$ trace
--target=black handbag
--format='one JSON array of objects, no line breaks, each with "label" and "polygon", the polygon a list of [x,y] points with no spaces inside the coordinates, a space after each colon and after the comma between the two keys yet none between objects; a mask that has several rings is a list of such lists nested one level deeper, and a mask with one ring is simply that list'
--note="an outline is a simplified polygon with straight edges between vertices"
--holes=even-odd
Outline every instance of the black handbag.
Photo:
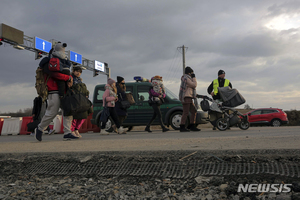
[{"label": "black handbag", "polygon": [[81,93],[77,92],[76,94],[73,89],[68,89],[67,93],[66,94],[62,100],[62,107],[64,116],[69,116],[73,115],[77,113],[80,113],[88,111],[92,105],[91,101],[85,96]]},{"label": "black handbag", "polygon": [[105,103],[105,105],[101,113],[100,118],[100,122],[105,123],[106,123],[110,115],[109,108],[106,106],[107,102],[106,104],[106,99],[104,99]]},{"label": "black handbag", "polygon": [[206,100],[202,100],[200,103],[201,109],[204,111],[209,111],[210,110],[210,106],[208,101]]},{"label": "black handbag", "polygon": [[120,100],[121,106],[121,108],[125,110],[128,110],[126,109],[130,108],[130,106],[131,106],[129,101],[127,100],[123,100],[122,94],[120,92],[120,96],[122,100],[121,102]]},{"label": "black handbag", "polygon": [[40,122],[40,120],[33,120],[33,122],[28,123],[27,126],[27,131],[29,132],[33,132]]}]

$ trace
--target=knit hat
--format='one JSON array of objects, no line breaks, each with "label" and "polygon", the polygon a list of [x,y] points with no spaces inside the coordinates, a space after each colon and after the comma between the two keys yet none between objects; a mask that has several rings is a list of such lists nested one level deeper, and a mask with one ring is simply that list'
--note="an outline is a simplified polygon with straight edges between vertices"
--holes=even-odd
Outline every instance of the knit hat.
[{"label": "knit hat", "polygon": [[55,56],[56,56],[62,59],[66,59],[65,51],[65,47],[67,47],[67,45],[68,44],[59,42],[54,46],[52,54]]},{"label": "knit hat", "polygon": [[188,65],[185,69],[185,74],[192,73],[193,71],[194,70],[190,67]]},{"label": "knit hat", "polygon": [[117,76],[117,83],[121,83],[124,79],[123,77],[119,76]]},{"label": "knit hat", "polygon": [[153,77],[152,76],[151,81],[154,80],[161,80],[162,82],[162,77],[157,75]]},{"label": "knit hat", "polygon": [[111,85],[116,82],[112,79],[110,78],[107,79],[107,84]]},{"label": "knit hat", "polygon": [[221,70],[218,71],[218,76],[226,73],[224,72],[226,71]]}]

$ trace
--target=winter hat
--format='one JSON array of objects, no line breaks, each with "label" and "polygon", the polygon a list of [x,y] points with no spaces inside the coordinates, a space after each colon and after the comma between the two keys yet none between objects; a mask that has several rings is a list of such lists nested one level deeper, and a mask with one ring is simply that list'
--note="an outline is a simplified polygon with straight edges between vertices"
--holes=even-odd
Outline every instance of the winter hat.
[{"label": "winter hat", "polygon": [[117,83],[121,83],[124,79],[123,77],[119,76],[117,76]]},{"label": "winter hat", "polygon": [[67,45],[68,44],[59,42],[54,46],[52,54],[55,56],[56,56],[62,59],[66,59],[65,51],[65,47],[67,47]]},{"label": "winter hat", "polygon": [[188,66],[185,68],[185,74],[192,73],[193,71],[193,69]]},{"label": "winter hat", "polygon": [[107,84],[111,85],[116,82],[112,79],[110,78],[107,79]]},{"label": "winter hat", "polygon": [[221,70],[218,71],[218,76],[226,73],[224,72],[226,71]]},{"label": "winter hat", "polygon": [[152,76],[151,81],[154,80],[158,80],[162,81],[162,77],[157,75],[153,77]]}]

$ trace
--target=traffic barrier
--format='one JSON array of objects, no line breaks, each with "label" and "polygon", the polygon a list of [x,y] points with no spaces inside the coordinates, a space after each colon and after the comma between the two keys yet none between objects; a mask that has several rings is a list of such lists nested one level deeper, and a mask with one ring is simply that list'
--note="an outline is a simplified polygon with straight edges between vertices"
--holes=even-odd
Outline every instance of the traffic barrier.
[{"label": "traffic barrier", "polygon": [[1,135],[3,124],[4,119],[2,118],[0,118],[0,135]]},{"label": "traffic barrier", "polygon": [[1,135],[18,135],[20,133],[22,122],[22,117],[17,117],[15,118],[10,118],[4,119],[3,124]]},{"label": "traffic barrier", "polygon": [[60,127],[63,127],[62,118],[62,116],[60,115],[58,115],[54,118],[53,123],[54,121],[53,130],[55,130],[55,133],[63,133],[62,130],[64,130]]},{"label": "traffic barrier", "polygon": [[22,123],[20,131],[20,135],[26,135],[31,133],[27,131],[27,124],[33,121],[33,120],[32,116],[27,116],[29,117],[23,117],[22,122]]}]

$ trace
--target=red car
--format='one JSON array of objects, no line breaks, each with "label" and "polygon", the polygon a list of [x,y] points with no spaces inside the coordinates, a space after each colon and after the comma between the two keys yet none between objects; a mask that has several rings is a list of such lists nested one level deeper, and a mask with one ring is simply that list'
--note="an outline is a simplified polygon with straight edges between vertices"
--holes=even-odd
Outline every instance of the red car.
[{"label": "red car", "polygon": [[282,125],[283,124],[287,124],[288,122],[287,114],[280,109],[276,108],[259,108],[261,109],[256,109],[249,112],[244,115],[248,115],[248,121],[249,121],[251,125],[270,125],[276,127],[278,127]]}]

